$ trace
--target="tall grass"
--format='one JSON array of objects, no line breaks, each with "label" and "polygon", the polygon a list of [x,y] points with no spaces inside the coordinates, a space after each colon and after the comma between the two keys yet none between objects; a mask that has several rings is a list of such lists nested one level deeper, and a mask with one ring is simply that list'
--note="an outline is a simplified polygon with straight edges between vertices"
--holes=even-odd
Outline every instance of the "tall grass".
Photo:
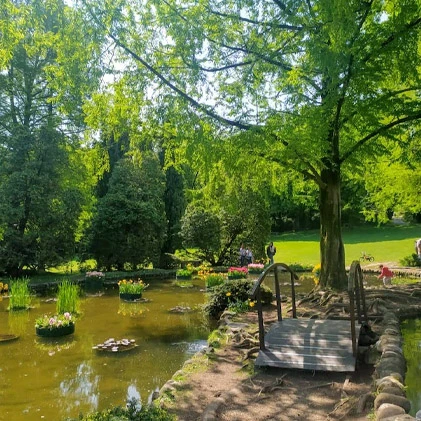
[{"label": "tall grass", "polygon": [[9,310],[21,310],[28,309],[31,303],[31,299],[29,287],[29,279],[25,278],[20,278],[15,280],[11,280],[10,285],[10,289]]},{"label": "tall grass", "polygon": [[64,280],[59,284],[58,289],[56,308],[57,314],[62,314],[68,312],[76,315],[79,311],[80,298],[79,297],[79,287],[68,280]]}]

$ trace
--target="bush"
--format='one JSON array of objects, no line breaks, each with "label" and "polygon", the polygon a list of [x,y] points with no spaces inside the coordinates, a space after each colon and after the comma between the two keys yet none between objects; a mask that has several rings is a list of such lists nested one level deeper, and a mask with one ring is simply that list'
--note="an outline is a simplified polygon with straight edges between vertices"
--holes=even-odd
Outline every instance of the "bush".
[{"label": "bush", "polygon": [[[211,293],[208,296],[208,301],[204,306],[204,312],[210,317],[215,319],[219,318],[223,311],[230,307],[234,308],[238,306],[242,307],[242,303],[248,302],[249,294],[256,281],[245,279],[238,279],[225,282],[223,284],[215,286]],[[261,297],[263,304],[268,304],[272,302],[272,291],[267,287],[262,285]]]},{"label": "bush", "polygon": [[417,267],[421,266],[421,261],[417,254],[413,253],[412,255],[404,257],[404,258],[400,260],[400,264],[403,266],[413,267]]}]

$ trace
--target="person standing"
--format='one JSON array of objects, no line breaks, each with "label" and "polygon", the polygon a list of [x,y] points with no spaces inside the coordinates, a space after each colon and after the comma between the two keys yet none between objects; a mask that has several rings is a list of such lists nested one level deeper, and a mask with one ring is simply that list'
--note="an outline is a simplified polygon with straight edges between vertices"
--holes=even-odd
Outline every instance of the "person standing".
[{"label": "person standing", "polygon": [[245,259],[246,257],[246,263],[247,265],[253,263],[253,257],[252,250],[249,248],[246,249],[246,254]]},{"label": "person standing", "polygon": [[271,241],[266,250],[266,252],[267,256],[269,260],[269,264],[273,264],[274,262],[274,256],[276,253],[276,248]]},{"label": "person standing", "polygon": [[383,281],[384,286],[386,287],[391,285],[391,282],[394,275],[392,271],[387,267],[381,264],[380,266],[379,264],[379,268],[381,271],[380,276],[379,274],[378,279],[382,279]]},{"label": "person standing", "polygon": [[421,239],[419,239],[415,241],[415,247],[416,255],[417,253],[419,259],[421,259]]},{"label": "person standing", "polygon": [[244,244],[241,244],[239,252],[239,256],[240,264],[241,267],[245,266],[246,262],[246,249],[244,248]]}]

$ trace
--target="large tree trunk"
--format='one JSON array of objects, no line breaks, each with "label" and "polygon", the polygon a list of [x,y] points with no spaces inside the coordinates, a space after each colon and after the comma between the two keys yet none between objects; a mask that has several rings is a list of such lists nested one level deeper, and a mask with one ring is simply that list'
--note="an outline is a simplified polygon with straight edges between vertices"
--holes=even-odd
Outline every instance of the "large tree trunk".
[{"label": "large tree trunk", "polygon": [[320,242],[321,264],[320,287],[330,287],[337,290],[344,290],[347,286],[347,278],[345,268],[345,254],[342,240],[341,221],[340,168],[322,169],[321,176],[324,185],[320,187],[320,231],[321,235]]}]

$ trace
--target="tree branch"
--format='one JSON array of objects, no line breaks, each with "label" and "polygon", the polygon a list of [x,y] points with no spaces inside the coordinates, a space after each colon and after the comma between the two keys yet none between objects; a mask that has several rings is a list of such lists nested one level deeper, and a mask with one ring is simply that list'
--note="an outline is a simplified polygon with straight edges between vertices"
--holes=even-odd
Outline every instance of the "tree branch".
[{"label": "tree branch", "polygon": [[274,3],[283,11],[289,15],[292,15],[292,12],[288,9],[287,8],[284,2],[280,0],[273,0]]},{"label": "tree branch", "polygon": [[368,141],[377,136],[385,133],[389,130],[399,125],[412,121],[416,120],[421,119],[421,110],[416,113],[396,120],[392,122],[382,126],[378,128],[361,139],[351,148],[345,153],[343,155],[340,161],[341,164],[352,155],[355,151],[368,142]]},{"label": "tree branch", "polygon": [[272,28],[285,29],[295,31],[299,31],[305,28],[301,26],[291,25],[276,23],[263,22],[250,19],[236,15],[233,15],[220,12],[210,9],[209,8],[210,13],[214,14],[221,17],[234,19],[248,23],[261,26],[267,26]]}]

